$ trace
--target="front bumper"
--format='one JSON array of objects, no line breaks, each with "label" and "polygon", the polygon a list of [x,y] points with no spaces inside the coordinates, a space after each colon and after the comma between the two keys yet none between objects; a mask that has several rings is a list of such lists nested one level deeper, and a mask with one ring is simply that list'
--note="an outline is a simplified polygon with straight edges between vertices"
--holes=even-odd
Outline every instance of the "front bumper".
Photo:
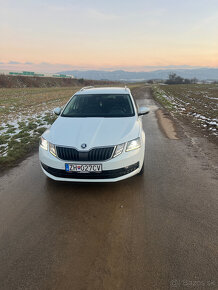
[{"label": "front bumper", "polygon": [[102,171],[101,173],[84,173],[70,172],[66,172],[65,170],[53,168],[45,165],[46,164],[41,163],[41,166],[43,170],[48,176],[50,175],[57,180],[57,178],[64,179],[64,180],[68,179],[72,180],[71,181],[76,179],[77,181],[82,180],[82,181],[87,180],[91,181],[94,180],[108,180],[110,181],[111,179],[115,180],[130,174],[137,170],[139,167],[139,162],[135,163],[135,164],[125,167],[119,169],[109,170]]},{"label": "front bumper", "polygon": [[96,162],[80,162],[65,161],[55,157],[48,151],[46,151],[40,147],[39,150],[39,158],[41,163],[41,167],[44,173],[50,178],[58,181],[89,182],[113,182],[122,180],[130,177],[135,175],[139,173],[142,167],[144,159],[144,148],[140,148],[129,152],[124,152],[118,156],[109,160],[102,162],[97,162],[102,164],[102,173],[85,173],[67,172],[65,169],[65,163],[86,164],[96,164]]}]

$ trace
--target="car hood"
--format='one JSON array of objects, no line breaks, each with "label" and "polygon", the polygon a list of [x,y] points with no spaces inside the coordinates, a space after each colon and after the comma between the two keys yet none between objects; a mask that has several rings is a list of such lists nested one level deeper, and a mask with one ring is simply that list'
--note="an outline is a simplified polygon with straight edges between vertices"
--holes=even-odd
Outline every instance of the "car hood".
[{"label": "car hood", "polygon": [[53,124],[43,135],[48,141],[54,144],[58,145],[74,147],[81,150],[81,144],[85,143],[87,145],[86,150],[95,147],[102,146],[115,145],[123,143],[136,138],[139,136],[140,127],[140,123],[136,117],[120,118],[79,118],[59,117]]}]

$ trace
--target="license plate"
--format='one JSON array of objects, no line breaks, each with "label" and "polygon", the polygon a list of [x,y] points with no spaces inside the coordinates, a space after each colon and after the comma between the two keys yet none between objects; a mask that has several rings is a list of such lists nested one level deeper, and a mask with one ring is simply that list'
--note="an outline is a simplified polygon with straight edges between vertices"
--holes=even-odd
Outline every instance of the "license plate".
[{"label": "license plate", "polygon": [[65,168],[67,172],[78,172],[83,173],[94,172],[98,173],[102,172],[102,164],[65,164]]}]

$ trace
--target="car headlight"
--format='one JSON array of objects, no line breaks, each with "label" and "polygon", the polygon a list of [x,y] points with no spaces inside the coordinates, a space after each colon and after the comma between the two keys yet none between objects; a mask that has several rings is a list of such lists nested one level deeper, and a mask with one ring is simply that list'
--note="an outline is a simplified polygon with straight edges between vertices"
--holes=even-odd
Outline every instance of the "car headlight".
[{"label": "car headlight", "polygon": [[126,147],[126,151],[129,151],[137,149],[141,147],[141,143],[140,138],[137,138],[128,142]]},{"label": "car headlight", "polygon": [[122,144],[117,145],[114,152],[113,157],[115,157],[121,154],[123,151],[125,144],[126,143],[122,143]]},{"label": "car headlight", "polygon": [[41,148],[45,149],[43,150],[48,150],[48,141],[42,137],[40,139],[40,144]]},{"label": "car headlight", "polygon": [[49,151],[53,156],[57,156],[56,152],[56,148],[54,144],[50,143],[49,144]]}]

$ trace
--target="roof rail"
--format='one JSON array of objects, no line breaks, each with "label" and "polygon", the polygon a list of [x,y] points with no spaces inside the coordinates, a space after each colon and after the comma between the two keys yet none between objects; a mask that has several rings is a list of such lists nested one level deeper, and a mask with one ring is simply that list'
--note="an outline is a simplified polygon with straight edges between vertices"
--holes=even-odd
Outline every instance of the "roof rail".
[{"label": "roof rail", "polygon": [[86,90],[87,89],[94,88],[94,86],[87,86],[82,88],[81,87],[80,91]]}]

